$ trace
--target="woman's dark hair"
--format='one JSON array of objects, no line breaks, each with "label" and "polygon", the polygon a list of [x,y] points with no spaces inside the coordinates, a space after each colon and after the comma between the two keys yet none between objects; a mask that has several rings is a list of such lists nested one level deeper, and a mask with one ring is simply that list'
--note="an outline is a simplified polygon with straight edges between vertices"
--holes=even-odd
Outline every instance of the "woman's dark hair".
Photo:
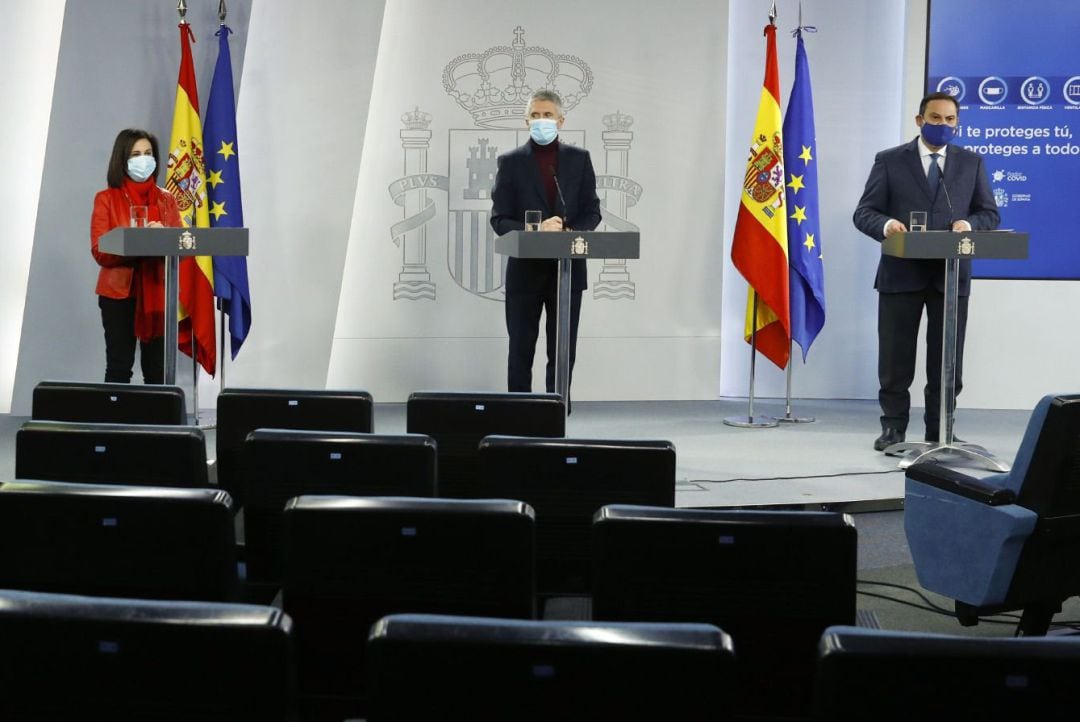
[{"label": "woman's dark hair", "polygon": [[158,140],[152,133],[139,129],[130,128],[120,131],[116,138],[109,162],[107,173],[107,185],[112,188],[120,188],[127,173],[127,164],[133,147],[138,140],[146,139],[150,142],[154,158],[157,166],[152,177],[156,180],[161,168]]}]

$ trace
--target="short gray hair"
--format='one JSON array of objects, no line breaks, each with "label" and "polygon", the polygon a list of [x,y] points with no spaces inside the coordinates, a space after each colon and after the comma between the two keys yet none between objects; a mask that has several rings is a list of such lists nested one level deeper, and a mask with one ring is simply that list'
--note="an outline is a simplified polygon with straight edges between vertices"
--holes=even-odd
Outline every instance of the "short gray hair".
[{"label": "short gray hair", "polygon": [[545,101],[555,103],[559,115],[562,116],[562,102],[560,97],[555,91],[545,88],[541,88],[532,93],[527,109],[527,115],[530,114],[533,103],[537,101]]}]

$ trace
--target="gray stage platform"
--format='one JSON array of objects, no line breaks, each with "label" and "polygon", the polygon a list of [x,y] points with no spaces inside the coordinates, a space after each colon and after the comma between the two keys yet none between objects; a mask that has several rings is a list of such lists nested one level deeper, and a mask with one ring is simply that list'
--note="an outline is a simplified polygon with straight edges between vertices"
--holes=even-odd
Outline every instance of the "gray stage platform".
[{"label": "gray stage platform", "polygon": [[[677,450],[677,505],[681,507],[719,507],[773,505],[841,505],[845,502],[863,502],[852,510],[892,509],[903,495],[903,477],[894,460],[872,450],[872,442],[879,432],[877,403],[851,400],[796,401],[795,414],[817,417],[812,424],[787,424],[771,429],[744,429],[723,425],[723,417],[747,413],[745,400],[667,402],[576,402],[568,423],[569,437],[627,439],[662,439],[674,442]],[[967,441],[977,443],[1011,463],[1029,416],[1027,411],[959,410],[956,431]],[[14,477],[14,432],[26,418],[0,415],[0,479]],[[403,433],[405,428],[405,404],[376,404],[375,427],[379,433]],[[754,412],[783,416],[782,402],[758,401]],[[908,435],[919,439],[922,433],[921,414],[919,420]],[[208,452],[213,455],[213,431],[208,433]]]}]

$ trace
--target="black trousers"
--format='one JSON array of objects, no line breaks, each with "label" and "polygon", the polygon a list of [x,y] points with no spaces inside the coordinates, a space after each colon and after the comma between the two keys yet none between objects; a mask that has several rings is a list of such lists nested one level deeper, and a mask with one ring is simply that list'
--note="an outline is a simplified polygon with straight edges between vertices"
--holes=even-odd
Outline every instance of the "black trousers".
[{"label": "black trousers", "polygon": [[[512,392],[532,392],[532,368],[539,331],[539,322],[542,310],[547,318],[545,324],[547,341],[546,390],[550,393],[555,391],[556,348],[557,338],[557,295],[554,283],[550,288],[538,293],[522,292],[507,293],[505,304],[505,315],[509,341],[508,364],[508,390]],[[582,290],[570,290],[570,331],[569,354],[570,381],[576,357],[576,346],[582,296]]]},{"label": "black trousers", "polygon": [[[880,388],[879,401],[882,411],[881,422],[883,427],[893,427],[905,432],[909,419],[910,398],[909,389],[914,379],[919,328],[924,307],[927,315],[926,342],[926,370],[927,382],[924,390],[926,435],[932,437],[938,437],[941,392],[940,388],[944,295],[932,287],[922,291],[906,293],[879,293],[878,331],[879,353],[878,371]],[[959,395],[962,388],[963,353],[969,297],[961,296],[958,300],[955,382],[955,394]]]},{"label": "black trousers", "polygon": [[[136,340],[134,329],[136,301],[134,297],[126,299],[114,299],[99,295],[98,302],[101,313],[106,349],[106,363],[105,382],[130,383],[133,374]],[[140,342],[140,361],[144,384],[164,384],[164,337],[160,336],[148,342]]]}]

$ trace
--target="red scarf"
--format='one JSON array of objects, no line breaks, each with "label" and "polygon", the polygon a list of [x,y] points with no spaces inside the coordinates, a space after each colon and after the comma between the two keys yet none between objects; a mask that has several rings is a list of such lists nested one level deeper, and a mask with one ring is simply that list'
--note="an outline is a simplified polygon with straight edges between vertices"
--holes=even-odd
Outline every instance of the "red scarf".
[{"label": "red scarf", "polygon": [[[165,309],[164,288],[164,264],[161,258],[144,257],[138,259],[134,268],[132,287],[136,297],[136,305],[134,330],[136,337],[142,341],[149,341],[164,334],[164,313]],[[158,201],[159,192],[152,177],[139,183],[126,176],[121,187],[130,204],[148,206],[148,222],[162,221]]]}]

